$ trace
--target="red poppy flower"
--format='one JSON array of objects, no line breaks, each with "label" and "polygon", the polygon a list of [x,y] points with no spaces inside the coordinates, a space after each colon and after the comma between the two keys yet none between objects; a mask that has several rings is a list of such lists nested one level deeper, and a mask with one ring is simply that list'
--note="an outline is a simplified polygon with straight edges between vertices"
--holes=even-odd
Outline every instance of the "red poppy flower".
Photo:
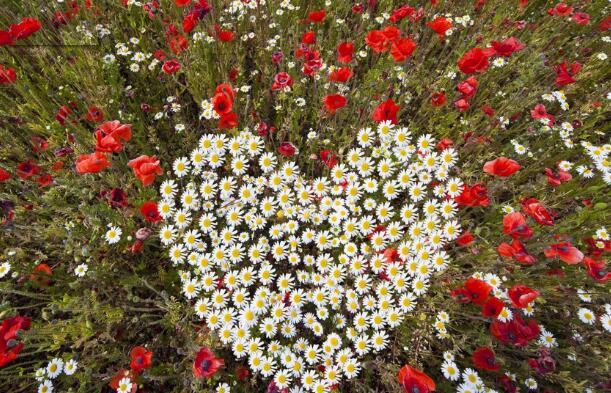
[{"label": "red poppy flower", "polygon": [[93,106],[89,106],[87,112],[86,119],[91,122],[99,122],[103,121],[104,117],[104,115],[101,109],[97,107],[92,105]]},{"label": "red poppy flower", "polygon": [[489,206],[489,200],[486,187],[482,183],[478,183],[471,186],[464,184],[462,192],[459,196],[453,199],[461,206]]},{"label": "red poppy flower", "polygon": [[339,94],[331,94],[333,95],[328,95],[323,98],[323,101],[326,109],[331,113],[335,113],[337,109],[339,109],[345,106],[347,102],[346,98],[343,96]]},{"label": "red poppy flower", "polygon": [[354,48],[354,44],[351,42],[344,42],[339,44],[337,48],[338,56],[338,62],[343,63],[348,63],[352,60],[353,56]]},{"label": "red poppy flower", "polygon": [[220,83],[215,89],[215,94],[223,93],[227,95],[230,99],[232,103],[235,98],[235,94],[230,84],[226,83]]},{"label": "red poppy flower", "polygon": [[21,163],[17,166],[16,174],[21,178],[25,180],[31,177],[40,173],[40,167],[32,160],[28,160],[28,161]]},{"label": "red poppy flower", "polygon": [[396,26],[387,26],[381,31],[382,33],[388,41],[391,43],[400,38],[401,32]]},{"label": "red poppy flower", "polygon": [[142,155],[138,157],[129,161],[127,165],[132,168],[135,174],[145,187],[152,184],[155,179],[157,175],[162,175],[163,171],[160,165],[159,161],[156,156],[150,156]]},{"label": "red poppy flower", "polygon": [[482,315],[485,317],[494,318],[498,317],[505,306],[505,303],[499,299],[493,296],[488,299],[482,307]]},{"label": "red poppy flower", "polygon": [[0,46],[8,45],[12,45],[14,42],[13,38],[7,30],[0,30]]},{"label": "red poppy flower", "polygon": [[175,55],[180,55],[188,46],[188,40],[181,34],[176,32],[168,35],[168,42],[170,47],[172,51]]},{"label": "red poppy flower", "polygon": [[464,98],[460,98],[454,102],[454,107],[460,111],[461,112],[463,112],[470,108],[470,104],[468,100]]},{"label": "red poppy flower", "polygon": [[443,138],[437,143],[436,148],[441,151],[442,151],[453,146],[455,144],[454,143],[451,139],[447,138]]},{"label": "red poppy flower", "polygon": [[139,373],[143,370],[151,367],[152,363],[153,352],[148,351],[145,347],[140,346],[136,346],[131,350],[130,355],[131,360],[130,367],[135,373]]},{"label": "red poppy flower", "polygon": [[29,330],[31,324],[29,318],[21,316],[15,316],[4,320],[0,326],[0,368],[13,361],[18,357],[24,346],[24,342],[15,342],[18,340],[20,331]]},{"label": "red poppy flower", "polygon": [[461,71],[466,74],[471,74],[484,71],[488,68],[489,64],[488,60],[489,54],[485,50],[476,47],[466,52],[458,62],[458,66]]},{"label": "red poppy flower", "polygon": [[29,279],[39,285],[50,285],[51,281],[52,273],[53,273],[52,269],[48,264],[44,263],[40,263],[34,267],[33,272],[30,274]]},{"label": "red poppy flower", "polygon": [[524,44],[523,44],[517,39],[513,37],[510,37],[500,42],[496,41],[492,41],[491,45],[494,50],[496,55],[504,57],[510,57],[512,54],[525,48]]},{"label": "red poppy flower", "polygon": [[474,241],[474,236],[468,231],[466,231],[460,235],[455,241],[457,245],[462,246],[466,246],[470,244]]},{"label": "red poppy flower", "polygon": [[492,371],[497,371],[500,369],[500,365],[496,361],[495,355],[491,348],[487,347],[481,347],[472,352],[472,360],[476,368],[483,370]]},{"label": "red poppy flower", "polygon": [[599,22],[598,27],[599,31],[603,31],[603,32],[611,29],[611,16],[608,16],[604,18]]},{"label": "red poppy flower", "polygon": [[475,77],[470,77],[465,80],[459,83],[457,87],[458,91],[463,94],[463,98],[469,99],[475,95],[479,83]]},{"label": "red poppy flower", "polygon": [[25,39],[42,28],[41,23],[37,19],[30,17],[23,17],[20,23],[10,25],[9,32],[12,38],[15,40]]},{"label": "red poppy flower", "polygon": [[100,152],[95,152],[90,154],[82,154],[77,157],[76,162],[76,169],[78,173],[96,173],[110,166],[107,157],[104,153]]},{"label": "red poppy flower", "polygon": [[128,200],[127,195],[122,189],[118,188],[111,188],[113,189],[102,190],[99,195],[102,198],[106,199],[107,203],[112,207],[117,208],[124,208],[128,206]]},{"label": "red poppy flower", "polygon": [[341,67],[333,70],[329,75],[329,80],[333,82],[342,82],[342,83],[346,82],[351,78],[352,74],[350,67]]},{"label": "red poppy flower", "polygon": [[404,5],[392,11],[389,21],[392,23],[396,23],[399,22],[405,18],[414,14],[415,10],[414,8],[407,5]]},{"label": "red poppy flower", "polygon": [[4,182],[11,178],[11,173],[2,168],[0,168],[0,182]]},{"label": "red poppy flower", "polygon": [[191,1],[192,0],[175,0],[175,2],[176,6],[181,7],[185,7],[189,5]]},{"label": "red poppy flower", "polygon": [[544,105],[542,104],[538,104],[530,111],[531,115],[535,120],[546,119],[546,125],[551,126],[555,123],[555,119],[553,115],[548,114]]},{"label": "red poppy flower", "polygon": [[175,73],[179,71],[181,67],[181,65],[177,60],[173,59],[165,62],[164,63],[162,67],[162,71],[166,74],[170,75]]},{"label": "red poppy flower", "polygon": [[526,239],[530,238],[533,234],[532,229],[527,225],[525,217],[521,213],[517,212],[513,212],[506,215],[503,219],[503,233],[508,235],[514,238],[521,238]]},{"label": "red poppy flower", "polygon": [[241,366],[236,369],[235,373],[238,380],[239,381],[243,381],[247,379],[250,374],[248,368]]},{"label": "red poppy flower", "polygon": [[297,149],[296,149],[294,145],[290,142],[284,141],[286,142],[282,142],[278,148],[278,152],[282,155],[286,157],[290,157],[296,154]]},{"label": "red poppy flower", "polygon": [[46,187],[52,184],[53,180],[53,179],[52,175],[48,174],[44,174],[36,178],[36,182],[38,183],[40,187]]},{"label": "red poppy flower", "polygon": [[565,61],[553,68],[556,73],[556,77],[555,82],[560,87],[571,84],[577,81],[574,78],[581,69],[581,64],[577,62],[570,64]]},{"label": "red poppy flower", "polygon": [[428,26],[442,39],[444,39],[447,31],[448,30],[452,27],[452,22],[447,19],[443,17],[438,17],[433,20],[427,23],[427,27]]},{"label": "red poppy flower", "polygon": [[212,101],[211,99],[215,111],[221,116],[227,114],[232,111],[233,106],[233,102],[231,98],[224,93],[218,93],[213,96]]},{"label": "red poppy flower", "polygon": [[140,211],[147,222],[155,223],[161,221],[162,219],[158,210],[157,204],[153,201],[148,201],[141,204]]},{"label": "red poppy flower", "polygon": [[551,244],[548,248],[544,249],[544,253],[547,258],[552,258],[557,257],[564,262],[568,264],[576,264],[582,261],[584,257],[583,253],[580,251],[569,242],[559,242],[561,243]]},{"label": "red poppy flower", "polygon": [[109,153],[121,151],[123,148],[123,142],[128,142],[131,138],[131,124],[122,124],[117,120],[106,122],[96,128],[95,134],[96,140],[96,151]]},{"label": "red poppy flower", "polygon": [[393,100],[389,98],[378,106],[375,110],[372,115],[372,119],[377,122],[381,122],[389,120],[394,124],[397,124],[397,113],[400,108],[400,106],[396,104]]},{"label": "red poppy flower", "polygon": [[433,107],[439,107],[444,105],[446,100],[445,93],[443,92],[436,92],[432,94],[430,102]]},{"label": "red poppy flower", "polygon": [[315,41],[316,36],[314,31],[309,31],[305,33],[304,33],[301,40],[301,43],[306,45],[313,44]]},{"label": "red poppy flower", "polygon": [[504,157],[500,157],[494,160],[486,162],[483,168],[484,172],[493,175],[503,177],[507,177],[518,171],[521,167],[517,162],[511,159]]},{"label": "red poppy flower", "polygon": [[392,44],[390,52],[396,63],[397,62],[401,62],[405,60],[412,55],[417,46],[417,44],[408,38],[401,38],[395,40]]},{"label": "red poppy flower", "polygon": [[332,150],[328,149],[321,151],[319,155],[321,159],[325,164],[328,168],[332,168],[338,164],[337,156]]},{"label": "red poppy flower", "polygon": [[490,329],[492,335],[505,344],[510,344],[519,347],[524,347],[531,341],[538,337],[540,329],[536,321],[531,319],[526,322],[516,312],[511,321],[503,322],[497,319],[492,322]]},{"label": "red poppy flower", "polygon": [[202,347],[198,352],[196,356],[195,360],[193,364],[193,371],[196,378],[211,378],[220,368],[224,366],[224,359],[216,358],[213,353],[210,349],[206,347]]},{"label": "red poppy flower", "polygon": [[276,75],[272,86],[272,90],[278,90],[283,89],[286,87],[291,87],[293,84],[293,80],[291,76],[287,73],[285,72],[281,72],[277,74]]},{"label": "red poppy flower", "polygon": [[563,2],[560,3],[556,4],[556,6],[552,8],[548,9],[547,13],[552,16],[568,16],[572,13],[573,9],[574,8],[570,6]]},{"label": "red poppy flower", "polygon": [[521,202],[522,209],[527,215],[535,220],[538,224],[546,226],[551,226],[555,225],[553,216],[556,214],[539,203],[538,199],[532,198],[527,198]]},{"label": "red poppy flower", "polygon": [[533,265],[536,261],[535,257],[528,253],[523,244],[518,240],[514,239],[511,245],[507,243],[501,243],[497,248],[497,252],[502,256],[506,257],[510,257],[514,259],[518,262],[524,265]]},{"label": "red poppy flower", "polygon": [[7,68],[5,69],[1,64],[0,67],[0,84],[11,84],[15,82],[16,80],[16,73],[14,69],[12,68]]},{"label": "red poppy flower", "polygon": [[539,294],[540,293],[524,285],[516,285],[509,289],[508,294],[514,306],[518,308],[527,308],[528,304],[536,299]]},{"label": "red poppy flower", "polygon": [[611,272],[607,270],[605,265],[605,261],[601,260],[597,260],[593,258],[588,257],[584,257],[583,262],[587,269],[588,275],[590,275],[592,278],[601,283],[604,283],[610,279],[611,279]]},{"label": "red poppy flower", "polygon": [[221,117],[218,124],[218,128],[223,129],[229,129],[237,127],[238,123],[238,118],[237,114],[231,112],[221,116]]},{"label": "red poppy flower", "polygon": [[561,169],[560,168],[556,174],[549,168],[545,168],[544,172],[547,177],[548,183],[550,185],[553,187],[559,186],[562,183],[568,181],[572,179],[572,175],[568,172]]},{"label": "red poppy flower", "polygon": [[473,303],[479,305],[483,305],[486,301],[489,295],[492,290],[492,286],[482,280],[474,278],[470,278],[465,281],[464,286],[458,288],[452,291],[452,296],[457,298],[458,301],[462,303]]},{"label": "red poppy flower", "polygon": [[366,44],[371,48],[377,53],[381,53],[387,51],[390,47],[391,43],[383,32],[379,30],[371,30],[367,35],[365,39]]},{"label": "red poppy flower", "polygon": [[230,42],[234,40],[235,34],[234,32],[230,31],[220,31],[218,34],[218,39],[223,42]]},{"label": "red poppy flower", "polygon": [[318,11],[309,12],[308,19],[311,23],[319,23],[323,21],[326,15],[326,11],[324,10],[320,10]]},{"label": "red poppy flower", "polygon": [[434,381],[427,375],[421,371],[408,365],[406,365],[400,369],[397,378],[405,393],[428,393],[434,391],[436,388]]}]

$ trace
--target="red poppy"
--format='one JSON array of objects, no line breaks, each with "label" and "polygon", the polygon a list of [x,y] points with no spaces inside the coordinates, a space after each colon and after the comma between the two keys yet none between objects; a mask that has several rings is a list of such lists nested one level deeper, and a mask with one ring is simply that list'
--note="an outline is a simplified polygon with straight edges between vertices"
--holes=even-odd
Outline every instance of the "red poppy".
[{"label": "red poppy", "polygon": [[509,289],[508,294],[514,306],[518,308],[527,308],[528,304],[536,299],[539,294],[540,293],[524,285],[516,285]]},{"label": "red poppy", "polygon": [[95,132],[96,142],[96,151],[108,153],[121,151],[123,148],[123,142],[128,142],[131,138],[131,124],[122,124],[117,120],[106,122],[97,127]]},{"label": "red poppy", "polygon": [[478,84],[479,84],[476,78],[472,76],[463,81],[458,84],[457,89],[459,92],[463,94],[463,98],[469,99],[470,98],[474,96],[477,90]]},{"label": "red poppy", "polygon": [[162,71],[166,74],[170,75],[175,73],[179,71],[181,67],[180,63],[177,60],[173,59],[165,62],[164,63],[162,67]]},{"label": "red poppy", "polygon": [[405,393],[426,393],[435,391],[436,387],[434,381],[427,375],[421,371],[408,365],[406,365],[400,369],[397,378]]},{"label": "red poppy", "polygon": [[517,39],[513,37],[510,37],[500,42],[496,41],[492,41],[491,45],[494,50],[496,55],[504,57],[510,57],[512,54],[525,48],[524,44],[523,44]]},{"label": "red poppy", "polygon": [[2,168],[0,168],[0,182],[2,182],[6,181],[11,178],[11,174],[9,172]]},{"label": "red poppy", "polygon": [[52,269],[48,264],[44,263],[40,263],[34,267],[33,271],[28,278],[33,281],[39,285],[50,285],[51,281],[52,273],[53,273]]},{"label": "red poppy", "polygon": [[231,98],[227,94],[223,93],[218,93],[213,96],[212,100],[211,100],[215,110],[220,116],[225,115],[232,111],[233,106],[233,102]]},{"label": "red poppy", "polygon": [[390,42],[391,43],[400,38],[401,32],[396,26],[387,26],[381,31],[384,36],[385,36],[386,40]]},{"label": "red poppy", "polygon": [[544,253],[547,258],[552,258],[557,257],[564,262],[568,264],[576,264],[582,261],[584,257],[583,253],[580,251],[569,242],[559,242],[561,243],[551,244],[548,248],[544,249]]},{"label": "red poppy", "polygon": [[493,175],[501,177],[507,177],[513,174],[518,171],[521,167],[517,162],[511,159],[504,157],[500,157],[494,160],[486,162],[483,168],[484,172]]},{"label": "red poppy", "polygon": [[502,256],[506,257],[510,257],[514,259],[518,262],[524,265],[533,265],[536,261],[535,257],[528,253],[523,244],[518,240],[514,239],[511,245],[507,243],[501,243],[497,248],[497,252]]},{"label": "red poppy", "polygon": [[489,64],[488,60],[489,54],[488,52],[480,48],[475,47],[466,52],[458,62],[458,66],[461,71],[466,74],[471,74],[484,71],[488,68]]},{"label": "red poppy", "polygon": [[35,153],[39,153],[44,151],[48,149],[49,145],[49,143],[45,138],[38,136],[32,136],[31,139],[32,145],[32,149]]},{"label": "red poppy", "polygon": [[286,157],[290,157],[296,154],[297,149],[295,147],[291,142],[285,141],[286,142],[282,142],[278,148],[278,152],[282,155]]},{"label": "red poppy", "polygon": [[326,11],[324,10],[320,10],[318,11],[309,12],[308,19],[311,23],[318,23],[323,21],[326,15]]},{"label": "red poppy", "polygon": [[235,34],[234,32],[230,31],[220,31],[218,34],[218,39],[223,42],[230,42],[234,40]]},{"label": "red poppy", "polygon": [[143,370],[151,367],[152,363],[153,352],[148,351],[145,347],[140,346],[136,346],[131,350],[130,355],[131,360],[130,367],[135,373],[139,373]]},{"label": "red poppy", "polygon": [[481,347],[472,352],[472,360],[476,368],[488,371],[492,371],[496,372],[500,369],[500,365],[496,361],[495,355],[491,348],[487,347]]},{"label": "red poppy", "polygon": [[470,244],[474,241],[474,236],[468,231],[466,231],[460,235],[455,241],[457,245],[462,246],[466,246]]},{"label": "red poppy", "polygon": [[329,80],[333,82],[346,82],[351,78],[352,74],[350,67],[341,67],[333,70],[329,75]]},{"label": "red poppy", "polygon": [[141,204],[140,211],[147,222],[155,223],[161,221],[162,219],[158,210],[157,204],[153,201],[148,201]]},{"label": "red poppy", "polygon": [[428,26],[442,39],[444,39],[447,31],[452,27],[452,25],[451,21],[443,17],[438,17],[433,20],[427,23],[427,27]]},{"label": "red poppy", "polygon": [[395,23],[399,22],[405,18],[414,14],[415,10],[414,8],[407,5],[404,5],[392,11],[392,13],[389,19],[390,23]]},{"label": "red poppy", "polygon": [[91,122],[99,122],[103,121],[104,117],[104,115],[101,109],[97,107],[92,105],[93,106],[89,106],[87,112],[86,119]]},{"label": "red poppy", "polygon": [[48,174],[44,174],[36,178],[36,182],[38,183],[40,187],[46,187],[52,184],[53,180],[53,179],[52,175]]},{"label": "red poppy", "polygon": [[213,353],[210,349],[206,347],[202,347],[198,352],[196,356],[195,360],[193,364],[193,371],[196,378],[211,378],[220,368],[224,366],[224,359],[216,358]]},{"label": "red poppy", "polygon": [[124,208],[128,206],[128,200],[127,195],[122,189],[118,188],[111,188],[113,189],[102,190],[99,195],[102,198],[106,199],[107,203],[112,207],[117,208]]},{"label": "red poppy", "polygon": [[12,37],[8,31],[4,30],[0,30],[0,46],[8,45],[12,45],[14,42]]},{"label": "red poppy", "polygon": [[587,269],[588,275],[590,275],[592,278],[601,283],[604,283],[610,279],[611,279],[611,272],[607,270],[605,265],[605,261],[601,260],[597,260],[593,258],[588,257],[584,257],[583,262]]},{"label": "red poppy", "polygon": [[96,152],[89,154],[82,154],[77,157],[76,162],[76,169],[78,173],[97,173],[110,166],[110,164],[105,154],[101,152]]},{"label": "red poppy", "polygon": [[16,80],[16,73],[14,69],[12,68],[7,68],[5,69],[1,64],[0,67],[0,84],[10,84],[15,82]]},{"label": "red poppy", "polygon": [[589,14],[581,12],[577,12],[573,14],[572,18],[573,22],[574,22],[579,25],[589,25],[590,21],[590,17]]},{"label": "red poppy", "polygon": [[301,40],[301,43],[306,45],[313,44],[315,41],[316,36],[314,31],[309,31],[305,33],[304,33]]},{"label": "red poppy", "polygon": [[354,48],[354,44],[351,42],[344,42],[339,44],[337,48],[338,56],[338,62],[343,63],[348,63],[352,60],[353,56]]},{"label": "red poppy", "polygon": [[545,106],[542,104],[538,104],[530,111],[531,115],[535,120],[546,119],[546,123],[548,126],[552,126],[555,122],[555,120],[554,116],[547,113],[546,110]]},{"label": "red poppy", "polygon": [[482,307],[482,315],[485,317],[494,318],[498,317],[505,306],[504,302],[497,298],[493,296],[488,299]]},{"label": "red poppy", "polygon": [[503,322],[497,319],[492,322],[490,329],[492,335],[505,344],[510,344],[519,347],[523,347],[539,336],[540,329],[536,321],[531,319],[526,322],[516,313],[515,313],[510,321],[506,322]]},{"label": "red poppy", "polygon": [[599,22],[598,27],[599,31],[603,31],[603,32],[611,29],[611,16],[608,16],[604,18]]},{"label": "red poppy", "polygon": [[581,65],[578,61],[569,65],[566,61],[565,61],[553,68],[556,73],[556,77],[555,82],[560,87],[571,84],[577,81],[574,78],[581,69]]},{"label": "red poppy", "polygon": [[29,160],[19,164],[17,167],[16,174],[21,178],[25,180],[31,177],[40,173],[40,167],[33,160]]},{"label": "red poppy", "polygon": [[533,234],[532,229],[527,225],[525,217],[521,213],[517,212],[513,212],[506,215],[503,219],[503,233],[517,239],[518,238],[529,239]]},{"label": "red poppy", "polygon": [[321,159],[325,164],[328,168],[332,168],[338,164],[338,162],[337,155],[331,150],[330,149],[326,149],[326,150],[321,151],[319,155]]},{"label": "red poppy", "polygon": [[176,6],[181,7],[185,7],[189,5],[191,1],[192,0],[175,0],[175,2]]},{"label": "red poppy", "polygon": [[334,113],[339,109],[345,106],[347,102],[347,99],[343,96],[339,94],[331,94],[333,95],[328,95],[323,98],[323,102],[325,106],[325,107],[330,113]]},{"label": "red poppy", "polygon": [[23,17],[20,23],[10,25],[9,32],[12,38],[15,40],[25,39],[42,28],[41,23],[37,19],[30,17]]},{"label": "red poppy", "polygon": [[221,116],[221,117],[218,124],[218,128],[223,129],[229,129],[237,127],[238,123],[238,118],[237,114],[231,112]]},{"label": "red poppy", "polygon": [[199,17],[197,12],[192,11],[183,17],[182,24],[183,31],[188,34],[189,33],[196,27],[199,22]]},{"label": "red poppy", "polygon": [[556,6],[552,8],[548,9],[547,13],[552,16],[568,16],[572,13],[573,9],[572,7],[563,2],[556,4]]},{"label": "red poppy", "polygon": [[18,342],[20,330],[21,331],[29,330],[30,326],[30,319],[27,317],[19,316],[15,316],[4,320],[0,326],[0,368],[13,361],[18,357],[24,346],[24,342]]},{"label": "red poppy", "polygon": [[401,62],[405,60],[412,55],[417,46],[417,44],[408,38],[402,38],[395,40],[392,44],[390,52],[396,63],[397,62]]},{"label": "red poppy", "polygon": [[443,138],[437,143],[436,148],[441,151],[442,151],[453,146],[455,144],[454,143],[451,139],[447,138]]},{"label": "red poppy", "polygon": [[538,224],[546,226],[552,226],[555,224],[553,216],[556,214],[540,204],[538,200],[534,198],[527,198],[521,202],[522,209],[527,215],[535,220]]},{"label": "red poppy", "polygon": [[247,379],[250,374],[248,368],[241,366],[236,369],[235,373],[238,380],[239,381],[243,381]]},{"label": "red poppy", "polygon": [[439,107],[444,105],[446,100],[445,93],[443,92],[436,92],[432,94],[430,102],[433,107]]},{"label": "red poppy", "polygon": [[562,183],[568,181],[572,179],[572,175],[568,172],[558,168],[558,173],[554,173],[550,168],[545,168],[544,172],[547,177],[548,183],[550,185],[553,187],[559,186]]},{"label": "red poppy", "polygon": [[458,301],[462,303],[473,303],[479,305],[483,305],[486,301],[489,295],[492,290],[492,286],[482,280],[471,277],[465,281],[464,286],[458,288],[452,291],[452,296],[457,298]]},{"label": "red poppy", "polygon": [[372,115],[372,119],[377,122],[381,122],[389,120],[394,124],[397,124],[397,113],[400,108],[400,106],[396,104],[393,100],[389,98],[378,106],[374,111]]},{"label": "red poppy", "polygon": [[157,175],[162,175],[163,171],[160,165],[159,161],[156,156],[150,156],[142,155],[138,157],[129,161],[127,165],[133,169],[134,173],[142,183],[145,186],[152,184],[155,179]]},{"label": "red poppy", "polygon": [[371,30],[367,35],[365,39],[366,44],[371,48],[377,53],[381,53],[387,51],[390,47],[391,43],[383,32],[379,30]]},{"label": "red poppy", "polygon": [[468,100],[464,98],[460,98],[454,102],[454,107],[460,111],[461,112],[463,112],[470,108],[470,104]]},{"label": "red poppy", "polygon": [[478,183],[471,186],[464,184],[462,192],[459,196],[453,199],[461,206],[489,206],[489,200],[486,187],[482,183]]},{"label": "red poppy", "polygon": [[291,87],[293,84],[293,80],[291,76],[287,73],[285,72],[281,72],[275,75],[274,81],[272,85],[272,90],[278,90],[283,89],[287,87]]}]

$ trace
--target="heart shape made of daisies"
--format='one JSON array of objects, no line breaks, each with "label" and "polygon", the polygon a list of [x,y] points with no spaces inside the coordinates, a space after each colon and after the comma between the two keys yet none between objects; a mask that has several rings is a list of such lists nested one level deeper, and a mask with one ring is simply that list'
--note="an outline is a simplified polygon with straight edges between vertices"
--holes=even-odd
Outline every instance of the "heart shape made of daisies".
[{"label": "heart shape made of daisies", "polygon": [[328,177],[306,178],[292,159],[264,151],[264,139],[248,131],[232,137],[222,134],[204,134],[189,157],[178,158],[173,165],[176,180],[166,179],[161,186],[160,214],[170,223],[160,230],[160,240],[168,248],[171,261],[186,268],[181,275],[184,296],[194,304],[195,312],[225,345],[229,346],[237,359],[246,358],[252,371],[273,380],[278,388],[296,386],[322,393],[343,379],[359,375],[362,358],[387,348],[390,330],[396,328],[413,309],[418,298],[426,294],[432,274],[446,269],[448,257],[442,248],[459,235],[459,225],[454,219],[456,205],[451,199],[461,193],[462,182],[449,174],[458,159],[452,148],[436,151],[432,135],[422,135],[414,141],[407,128],[382,121],[375,130],[364,128],[359,131],[355,145],[343,158],[344,162],[331,166]]}]

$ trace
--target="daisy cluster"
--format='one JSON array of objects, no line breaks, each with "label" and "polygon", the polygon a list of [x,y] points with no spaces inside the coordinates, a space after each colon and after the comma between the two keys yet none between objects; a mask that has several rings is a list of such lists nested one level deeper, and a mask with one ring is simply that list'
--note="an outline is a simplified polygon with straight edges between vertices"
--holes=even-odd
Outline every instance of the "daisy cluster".
[{"label": "daisy cluster", "polygon": [[65,362],[60,358],[53,358],[46,366],[38,369],[35,373],[35,379],[39,382],[38,393],[52,393],[54,389],[53,381],[60,377],[62,373],[69,377],[77,371],[78,364],[73,358]]},{"label": "daisy cluster", "polygon": [[[438,152],[430,134],[413,139],[408,129],[383,121],[376,129],[366,128],[359,131],[356,144],[344,156],[345,163],[330,165],[328,176],[306,177],[294,160],[264,151],[264,139],[248,131],[233,136],[204,134],[189,157],[178,158],[172,167],[176,180],[165,180],[161,186],[160,214],[170,222],[160,230],[160,240],[169,250],[169,257],[174,264],[186,266],[181,276],[184,296],[194,304],[195,311],[232,351],[236,358],[247,358],[251,369],[274,381],[279,388],[297,385],[321,393],[344,378],[357,377],[361,367],[360,358],[384,350],[389,342],[389,331],[398,326],[427,290],[434,273],[445,269],[449,259],[443,247],[460,234],[459,224],[454,219],[457,205],[449,198],[461,194],[462,182],[449,174],[458,159],[452,148]],[[317,371],[320,364],[325,366],[325,372]]]}]

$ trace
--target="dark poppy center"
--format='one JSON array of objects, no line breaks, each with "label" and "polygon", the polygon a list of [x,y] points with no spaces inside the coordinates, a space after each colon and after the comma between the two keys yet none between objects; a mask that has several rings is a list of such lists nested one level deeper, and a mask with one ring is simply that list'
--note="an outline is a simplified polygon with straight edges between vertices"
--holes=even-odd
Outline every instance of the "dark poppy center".
[{"label": "dark poppy center", "polygon": [[142,357],[140,356],[139,355],[136,359],[136,364],[141,365],[145,362],[144,361]]},{"label": "dark poppy center", "polygon": [[207,372],[211,366],[212,364],[210,360],[206,359],[204,359],[201,363],[201,367],[203,371]]}]

